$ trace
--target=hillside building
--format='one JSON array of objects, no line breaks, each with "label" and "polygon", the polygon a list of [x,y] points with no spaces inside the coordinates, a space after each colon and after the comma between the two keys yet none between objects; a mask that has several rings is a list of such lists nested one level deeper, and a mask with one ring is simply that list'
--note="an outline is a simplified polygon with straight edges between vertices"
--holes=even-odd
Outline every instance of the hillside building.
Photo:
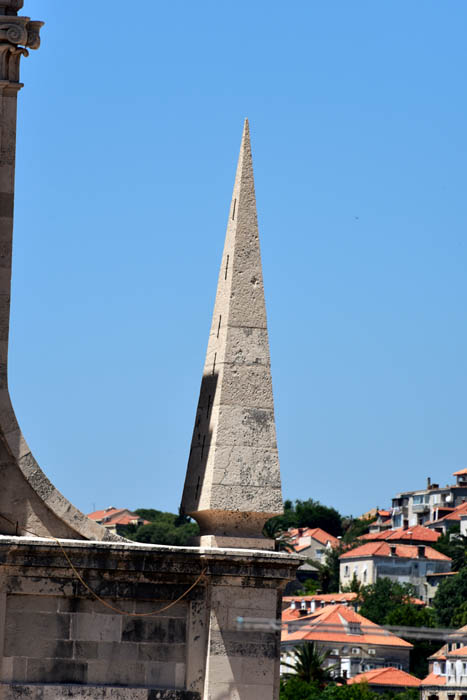
[{"label": "hillside building", "polygon": [[326,651],[330,654],[326,660],[327,666],[337,666],[336,674],[349,678],[366,671],[390,666],[405,671],[409,671],[409,658],[412,645],[355,612],[349,605],[337,604],[323,607],[310,614],[307,608],[290,606],[282,612],[283,627],[281,643],[281,654],[283,662],[292,659],[292,649],[301,643],[314,642],[319,651]]},{"label": "hillside building", "polygon": [[455,484],[442,487],[436,483],[432,483],[430,478],[427,479],[427,485],[425,489],[403,492],[396,495],[392,500],[392,527],[405,529],[418,525],[423,525],[438,519],[467,499],[467,468],[452,473],[456,478]]},{"label": "hillside building", "polygon": [[430,574],[450,572],[452,561],[449,557],[428,546],[400,544],[383,542],[368,542],[340,556],[340,587],[349,584],[354,577],[363,585],[374,584],[378,578],[387,578],[400,583],[411,583],[415,589],[415,595],[425,602],[430,603],[435,594],[428,583],[427,578]]}]

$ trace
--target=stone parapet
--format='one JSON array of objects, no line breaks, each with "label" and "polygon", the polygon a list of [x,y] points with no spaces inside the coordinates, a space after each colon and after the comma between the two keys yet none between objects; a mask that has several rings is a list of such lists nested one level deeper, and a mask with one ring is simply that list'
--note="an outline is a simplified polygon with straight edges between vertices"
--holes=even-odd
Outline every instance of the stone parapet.
[{"label": "stone parapet", "polygon": [[[293,576],[300,559],[288,554],[264,551],[157,546],[123,542],[111,543],[0,536],[0,645],[1,673],[0,698],[63,697],[49,694],[60,685],[81,686],[65,697],[88,698],[196,698],[212,698],[271,699],[278,695],[279,632],[246,632],[237,628],[238,617],[262,617],[275,620],[280,616],[281,590]],[[30,685],[40,689],[43,694],[27,695]],[[107,695],[111,688],[124,686],[119,695]],[[178,691],[176,695],[153,693]]]}]

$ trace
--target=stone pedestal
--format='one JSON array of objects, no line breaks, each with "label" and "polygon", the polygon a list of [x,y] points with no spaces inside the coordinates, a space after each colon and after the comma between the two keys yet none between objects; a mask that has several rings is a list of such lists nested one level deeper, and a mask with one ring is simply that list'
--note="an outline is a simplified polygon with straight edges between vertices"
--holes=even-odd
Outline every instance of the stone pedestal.
[{"label": "stone pedestal", "polygon": [[[94,698],[148,699],[167,698],[218,700],[272,700],[278,696],[279,632],[251,632],[237,629],[237,617],[261,617],[274,621],[280,614],[280,591],[294,574],[298,560],[287,554],[62,540],[62,545],[71,561],[90,588],[106,602],[123,613],[110,609],[94,598],[76,577],[57,542],[16,537],[0,537],[0,695],[1,699]],[[135,617],[131,614],[154,612],[177,600],[203,572],[203,576],[196,586],[175,605],[154,616]]]}]

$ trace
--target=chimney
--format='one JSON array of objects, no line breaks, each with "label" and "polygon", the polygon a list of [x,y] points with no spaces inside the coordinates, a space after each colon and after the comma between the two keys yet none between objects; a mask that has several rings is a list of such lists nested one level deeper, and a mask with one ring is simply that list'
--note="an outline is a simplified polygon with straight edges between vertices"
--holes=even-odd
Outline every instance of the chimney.
[{"label": "chimney", "polygon": [[304,601],[303,599],[301,602],[300,608],[300,612],[299,610],[301,616],[304,616],[308,614],[308,612],[305,599]]},{"label": "chimney", "polygon": [[295,610],[296,608],[296,601],[293,599],[291,602],[290,606],[291,610]]},{"label": "chimney", "polygon": [[431,478],[429,477],[427,477],[427,488],[429,491],[431,484]]},{"label": "chimney", "polygon": [[417,549],[418,549],[418,557],[421,558],[425,558],[425,546],[423,545],[419,545]]},{"label": "chimney", "polygon": [[391,544],[390,547],[390,556],[397,556],[396,550],[396,546],[395,544]]}]

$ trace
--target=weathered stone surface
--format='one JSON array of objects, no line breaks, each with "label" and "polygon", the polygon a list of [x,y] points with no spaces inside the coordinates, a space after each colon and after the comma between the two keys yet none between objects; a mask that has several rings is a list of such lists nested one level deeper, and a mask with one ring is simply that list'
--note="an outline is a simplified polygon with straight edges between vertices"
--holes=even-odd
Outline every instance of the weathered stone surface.
[{"label": "weathered stone surface", "polygon": [[2,700],[57,700],[61,698],[72,698],[76,700],[201,700],[200,694],[195,692],[171,689],[148,689],[131,686],[123,687],[113,686],[70,685],[72,684],[47,686],[41,685],[17,684],[4,688]]},{"label": "weathered stone surface", "polygon": [[[63,683],[68,685],[65,697],[90,698],[213,698],[226,680],[222,676],[225,659],[231,664],[230,683],[232,692],[246,693],[246,688],[268,689],[270,698],[275,697],[275,671],[278,661],[278,633],[253,633],[237,630],[237,617],[258,617],[273,619],[277,613],[280,590],[293,574],[298,561],[289,555],[275,552],[208,548],[155,546],[133,543],[110,543],[61,540],[64,550],[93,591],[114,609],[107,608],[79,583],[57,542],[44,539],[0,536],[0,698],[57,698]],[[118,686],[128,686],[131,695],[106,694]],[[163,688],[181,691],[180,695],[160,694]],[[131,617],[133,611],[153,614],[148,617]],[[203,576],[194,588],[188,590],[203,571]],[[182,695],[186,690],[201,694]]]},{"label": "weathered stone surface", "polygon": [[[231,536],[230,546],[249,547],[254,540],[257,547],[268,546],[260,536],[263,523],[270,517],[283,511],[275,428],[266,316],[248,121],[245,123],[218,283],[218,287],[182,501],[182,508],[200,523],[202,544],[221,542],[218,538]],[[239,519],[224,516],[222,511],[244,513],[244,542],[238,527]],[[252,528],[256,528],[256,540],[251,538]],[[232,532],[227,532],[229,522],[235,526]],[[245,524],[250,513],[251,527]],[[215,523],[218,517],[223,526]]]}]

